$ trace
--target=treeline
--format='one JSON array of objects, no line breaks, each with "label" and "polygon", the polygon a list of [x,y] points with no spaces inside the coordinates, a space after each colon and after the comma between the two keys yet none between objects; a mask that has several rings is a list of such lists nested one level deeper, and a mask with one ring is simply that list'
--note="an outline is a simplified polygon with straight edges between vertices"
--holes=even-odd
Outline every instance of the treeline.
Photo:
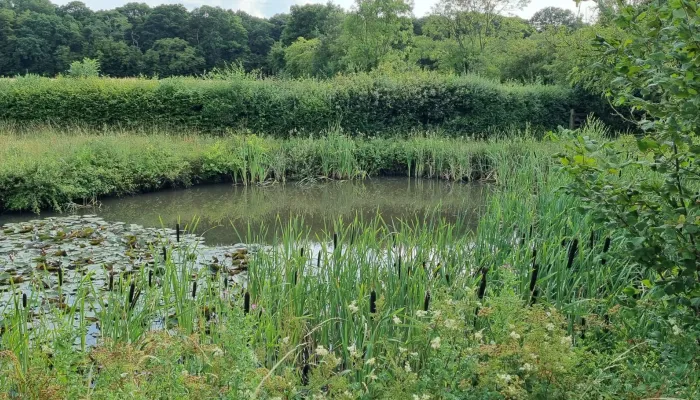
[{"label": "treeline", "polygon": [[[113,77],[196,75],[232,64],[265,75],[329,77],[340,73],[365,72],[379,69],[404,70],[422,69],[461,74],[474,73],[504,81],[510,80],[561,84],[580,60],[576,53],[588,49],[594,31],[569,11],[550,7],[539,12],[530,20],[504,16],[524,3],[520,0],[440,0],[434,14],[421,18],[413,17],[411,5],[404,0],[358,0],[350,12],[330,3],[292,6],[290,12],[265,19],[216,7],[204,6],[188,11],[183,5],[163,5],[151,7],[143,3],[131,3],[108,11],[94,11],[77,1],[58,7],[47,0],[0,0],[0,76],[12,76],[30,73],[51,76],[66,73],[74,62],[89,58],[99,61],[100,74]],[[606,19],[600,18],[598,24],[604,24]]]}]

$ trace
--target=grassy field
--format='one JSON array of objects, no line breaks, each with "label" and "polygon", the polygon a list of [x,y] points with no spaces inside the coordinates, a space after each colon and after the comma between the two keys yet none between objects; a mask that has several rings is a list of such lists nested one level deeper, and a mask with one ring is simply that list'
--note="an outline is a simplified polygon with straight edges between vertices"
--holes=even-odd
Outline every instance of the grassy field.
[{"label": "grassy field", "polygon": [[[416,137],[405,141],[381,139],[351,140],[341,136],[283,141],[254,137],[147,136],[130,133],[64,136],[47,132],[26,136],[5,134],[3,151],[17,162],[3,164],[2,176],[27,177],[26,171],[53,171],[63,164],[67,173],[49,179],[78,183],[88,167],[131,185],[99,195],[151,189],[170,184],[186,185],[202,179],[229,179],[250,184],[271,179],[344,178],[393,173],[450,179],[487,178],[495,185],[477,229],[466,235],[456,234],[461,226],[427,217],[389,226],[382,219],[339,221],[323,237],[311,237],[300,220],[279,229],[275,246],[251,259],[244,287],[190,263],[175,265],[172,255],[188,249],[169,248],[167,259],[119,280],[119,286],[108,292],[85,278],[65,309],[51,304],[38,305],[39,294],[61,289],[37,284],[35,293],[18,293],[1,311],[4,316],[0,352],[0,391],[8,398],[218,398],[450,399],[475,398],[598,399],[697,398],[700,393],[697,345],[679,321],[661,318],[668,304],[645,298],[645,271],[630,262],[618,233],[604,230],[578,210],[579,201],[561,191],[569,179],[554,155],[565,148],[568,138],[539,141],[526,137],[483,142],[458,141],[436,137]],[[103,335],[97,347],[84,347],[89,320],[74,315],[93,310]],[[605,140],[599,128],[590,127],[582,133]],[[633,151],[628,139],[617,141],[621,151]],[[52,205],[78,198],[64,195],[46,203]],[[165,328],[153,329],[152,320],[165,320]],[[620,180],[656,178],[631,174]],[[155,284],[149,284],[150,270],[158,271]],[[55,140],[53,153],[40,145]]]}]

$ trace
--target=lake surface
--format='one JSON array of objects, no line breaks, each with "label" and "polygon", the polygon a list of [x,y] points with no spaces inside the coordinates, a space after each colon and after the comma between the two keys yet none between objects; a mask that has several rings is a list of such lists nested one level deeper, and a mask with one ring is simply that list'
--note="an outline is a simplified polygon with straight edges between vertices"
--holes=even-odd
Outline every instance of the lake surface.
[{"label": "lake surface", "polygon": [[[275,235],[274,227],[300,217],[313,234],[327,230],[339,216],[347,220],[357,217],[371,219],[379,213],[387,223],[424,217],[428,213],[433,213],[451,222],[461,219],[467,227],[475,227],[483,203],[488,191],[487,186],[440,181],[403,178],[380,178],[361,181],[331,182],[311,185],[293,183],[246,187],[229,184],[203,185],[188,189],[162,191],[125,197],[103,199],[100,206],[77,210],[76,214],[97,216],[109,222],[121,222],[140,225],[147,228],[174,227],[179,217],[183,230],[196,217],[200,218],[195,233],[203,235],[208,245],[227,245],[244,242],[248,226],[261,242],[271,243]],[[0,213],[0,225],[47,217],[68,215],[44,211],[40,216],[29,213]],[[269,228],[260,232],[261,224]]]}]

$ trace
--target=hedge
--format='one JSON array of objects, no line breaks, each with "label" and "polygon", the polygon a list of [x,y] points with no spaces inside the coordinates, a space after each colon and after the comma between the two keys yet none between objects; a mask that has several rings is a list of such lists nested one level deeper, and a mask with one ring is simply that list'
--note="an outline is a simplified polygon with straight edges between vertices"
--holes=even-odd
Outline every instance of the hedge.
[{"label": "hedge", "polygon": [[378,135],[417,130],[438,129],[455,136],[485,133],[529,126],[536,129],[555,129],[559,126],[568,126],[570,109],[585,113],[600,109],[600,105],[568,88],[553,86],[531,85],[521,86],[503,85],[472,76],[463,77],[422,73],[388,76],[359,75],[340,77],[325,81],[238,78],[223,80],[211,80],[192,78],[173,78],[161,80],[94,78],[87,79],[24,77],[0,80],[0,120],[22,123],[27,122],[49,123],[61,126],[82,125],[93,127],[120,126],[127,128],[155,125],[215,132],[229,129],[241,129],[283,137],[298,134],[322,132],[330,127],[340,128],[345,132]]}]

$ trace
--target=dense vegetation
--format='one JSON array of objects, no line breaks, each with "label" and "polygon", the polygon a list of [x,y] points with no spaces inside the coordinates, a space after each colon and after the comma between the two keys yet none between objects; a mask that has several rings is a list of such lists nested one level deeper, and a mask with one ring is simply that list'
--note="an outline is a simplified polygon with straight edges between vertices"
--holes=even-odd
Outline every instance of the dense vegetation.
[{"label": "dense vegetation", "polygon": [[578,65],[588,66],[579,56],[591,52],[589,43],[601,26],[614,31],[606,14],[614,9],[614,1],[598,0],[602,17],[595,28],[584,23],[572,12],[555,8],[541,10],[530,21],[505,16],[529,2],[518,0],[441,0],[432,14],[419,18],[413,17],[410,2],[402,0],[358,0],[350,12],[331,4],[294,5],[289,12],[265,19],[216,7],[204,6],[189,11],[181,5],[170,4],[151,7],[142,3],[130,3],[112,10],[93,11],[77,0],[58,7],[47,0],[2,0],[0,4],[0,77],[29,73],[53,76],[69,71],[73,73],[98,72],[97,68],[75,69],[70,64],[88,58],[96,60],[100,73],[113,77],[193,75],[230,65],[240,65],[247,71],[256,70],[265,75],[330,77],[339,73],[366,72],[377,69],[422,69],[462,74],[473,73],[504,81],[566,83],[571,69]]},{"label": "dense vegetation", "polygon": [[356,75],[323,81],[260,79],[238,74],[214,79],[176,78],[161,80],[87,78],[79,79],[24,77],[0,82],[0,119],[17,123],[40,122],[63,126],[79,124],[95,127],[112,126],[131,127],[158,126],[184,130],[219,132],[229,129],[245,130],[280,137],[317,134],[330,128],[339,128],[350,134],[403,134],[413,131],[439,128],[446,133],[455,136],[480,134],[485,137],[490,132],[530,126],[538,130],[569,126],[570,110],[610,117],[610,113],[601,100],[563,87],[538,85],[503,85],[473,76],[446,76],[433,73],[403,74],[379,75]]},{"label": "dense vegetation", "polygon": [[[81,79],[31,77],[2,82],[4,104],[18,104],[14,125],[7,125],[0,137],[0,204],[4,209],[66,208],[74,201],[223,179],[241,184],[271,184],[296,179],[351,179],[392,173],[455,180],[484,179],[494,183],[477,227],[472,231],[429,215],[389,225],[379,216],[372,220],[330,221],[326,234],[312,238],[301,220],[268,228],[276,231],[277,242],[246,259],[247,270],[239,282],[218,264],[198,265],[193,251],[168,234],[162,241],[142,244],[134,237],[122,241],[135,268],[121,270],[111,265],[80,266],[67,283],[62,264],[48,261],[64,256],[76,266],[65,251],[46,254],[45,242],[67,246],[77,236],[86,248],[105,239],[100,232],[66,228],[40,232],[28,222],[0,231],[0,250],[9,253],[2,277],[13,285],[17,277],[32,290],[12,290],[0,306],[0,396],[8,398],[490,399],[700,399],[700,6],[693,0],[597,1],[602,7],[599,22],[589,27],[559,14],[541,15],[533,25],[538,33],[517,39],[508,61],[518,60],[530,36],[576,43],[544,61],[543,72],[567,64],[567,81],[607,98],[624,119],[640,127],[635,135],[614,134],[602,123],[590,122],[580,129],[495,131],[507,114],[485,115],[491,130],[484,140],[417,131],[383,137],[361,125],[346,132],[341,119],[321,135],[197,133],[198,88],[239,86],[268,96],[259,99],[280,108],[254,121],[287,122],[286,117],[315,123],[298,110],[331,110],[324,95],[379,81],[402,107],[392,114],[390,108],[370,103],[362,112],[387,120],[377,122],[357,111],[356,120],[405,128],[429,126],[415,115],[434,115],[401,97],[404,87],[419,93],[420,81],[484,88],[522,102],[528,111],[539,110],[528,93],[564,94],[563,86],[500,86],[472,78],[464,72],[488,72],[500,28],[519,22],[498,14],[527,1],[441,1],[436,15],[427,17],[417,36],[403,0],[364,0],[343,18],[342,29],[314,30],[301,40],[283,33],[315,25],[290,16],[269,54],[279,68],[271,72],[300,76],[362,71],[332,81],[251,80],[222,71],[198,80],[102,80],[94,78],[98,63],[88,60],[72,65],[70,75]],[[123,88],[146,97],[160,90],[181,99],[169,105],[186,133],[136,123],[122,130],[104,117],[106,108],[91,103],[104,91],[110,98]],[[77,116],[83,111],[106,126],[77,132],[55,110],[40,108],[41,119],[28,114],[28,98],[40,104],[44,96]],[[410,61],[421,40],[440,52],[436,63]],[[41,255],[23,267],[15,259],[29,248]],[[17,250],[3,234],[24,234],[30,239]],[[433,21],[447,23],[444,37],[428,37]],[[99,323],[100,341],[86,345],[90,323]],[[291,14],[322,9],[330,20],[332,6],[296,7]],[[414,68],[442,69],[446,76],[415,74]],[[139,116],[147,101],[129,105],[123,112]],[[25,122],[58,120],[63,126],[42,128]],[[435,108],[470,99],[450,97]],[[458,125],[467,127],[479,114],[468,115]],[[178,54],[196,54],[199,50],[179,47]],[[273,125],[254,127],[284,134]],[[220,111],[234,102],[205,107]],[[92,280],[97,271],[113,279]],[[245,243],[262,241],[249,233]]]}]

